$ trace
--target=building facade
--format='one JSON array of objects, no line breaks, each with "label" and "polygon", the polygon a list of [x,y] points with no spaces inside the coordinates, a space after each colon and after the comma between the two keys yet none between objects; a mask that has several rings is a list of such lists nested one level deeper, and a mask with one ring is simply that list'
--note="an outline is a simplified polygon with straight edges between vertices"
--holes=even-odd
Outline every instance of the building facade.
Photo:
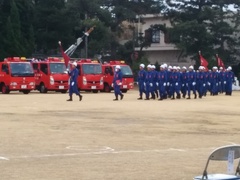
[{"label": "building facade", "polygon": [[[160,30],[156,30],[151,32],[151,43],[150,47],[144,48],[143,49],[143,50],[147,56],[149,61],[151,64],[155,64],[156,62],[159,64],[166,63],[169,65],[185,66],[194,65],[196,61],[192,61],[190,58],[184,57],[183,56],[183,52],[177,48],[174,44],[168,43],[168,39],[166,34]],[[146,30],[150,28],[151,25],[160,24],[164,25],[167,27],[171,27],[170,21],[166,19],[160,14],[145,14],[147,15],[142,15],[137,18],[139,18],[139,22],[137,24],[137,33],[146,36]],[[135,51],[139,51],[140,49],[135,47]]]}]

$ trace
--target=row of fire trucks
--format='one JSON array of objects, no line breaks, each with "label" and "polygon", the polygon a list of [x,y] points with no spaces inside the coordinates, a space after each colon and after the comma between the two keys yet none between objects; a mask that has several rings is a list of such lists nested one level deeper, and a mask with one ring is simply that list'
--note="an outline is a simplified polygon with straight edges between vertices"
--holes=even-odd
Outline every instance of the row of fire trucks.
[{"label": "row of fire trucks", "polygon": [[[64,93],[68,92],[68,84],[69,76],[64,62],[60,58],[54,57],[50,57],[42,61],[34,61],[19,57],[9,57],[4,59],[4,61],[0,62],[0,90],[3,94],[7,94],[11,91],[18,91],[22,92],[26,94],[33,90],[37,90],[41,93],[46,93],[49,91],[54,91]],[[98,61],[93,60],[89,59],[74,59],[77,63],[77,67],[79,71],[78,82],[78,86],[79,90],[84,91],[91,91],[95,93],[100,92],[109,92],[113,89],[111,85],[113,80],[116,65],[120,65],[123,75],[123,80],[121,88],[122,92],[127,92],[128,90],[133,88],[133,73],[130,67],[123,61],[111,61],[103,64]],[[68,69],[72,68],[71,64],[70,62]]]}]

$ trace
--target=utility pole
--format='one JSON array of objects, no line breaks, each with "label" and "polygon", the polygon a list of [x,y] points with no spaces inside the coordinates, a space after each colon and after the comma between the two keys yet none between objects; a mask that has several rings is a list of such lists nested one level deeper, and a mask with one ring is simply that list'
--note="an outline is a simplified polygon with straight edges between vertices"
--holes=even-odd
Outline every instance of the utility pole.
[{"label": "utility pole", "polygon": [[[88,58],[88,36],[86,36],[85,39],[85,58]],[[85,20],[87,20],[87,17],[88,19],[87,13],[85,13]],[[85,29],[85,33],[87,30],[87,26]]]}]

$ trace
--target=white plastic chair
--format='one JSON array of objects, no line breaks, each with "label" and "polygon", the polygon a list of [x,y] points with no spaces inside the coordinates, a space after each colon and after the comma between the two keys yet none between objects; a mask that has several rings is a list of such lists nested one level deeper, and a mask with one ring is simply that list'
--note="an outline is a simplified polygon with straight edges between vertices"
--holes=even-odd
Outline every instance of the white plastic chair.
[{"label": "white plastic chair", "polygon": [[204,179],[211,180],[240,180],[240,175],[239,177],[240,169],[240,160],[237,166],[235,175],[223,174],[208,174],[207,170],[210,160],[221,161],[229,161],[229,153],[231,152],[233,156],[233,160],[238,159],[240,158],[240,145],[228,145],[230,146],[226,146],[220,147],[214,150],[210,155],[208,159],[204,170],[202,175],[194,177],[194,180],[206,180]]}]

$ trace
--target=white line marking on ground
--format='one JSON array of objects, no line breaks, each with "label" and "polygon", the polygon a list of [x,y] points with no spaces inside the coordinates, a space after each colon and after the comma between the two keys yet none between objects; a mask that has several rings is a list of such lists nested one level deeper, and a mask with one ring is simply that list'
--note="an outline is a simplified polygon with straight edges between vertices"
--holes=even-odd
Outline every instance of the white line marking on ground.
[{"label": "white line marking on ground", "polygon": [[186,150],[182,149],[169,148],[170,151],[177,151],[182,152],[186,152]]},{"label": "white line marking on ground", "polygon": [[190,151],[209,150],[216,149],[215,147],[197,148],[188,148],[182,149],[174,148],[162,149],[142,150],[120,150],[118,151],[110,147],[106,146],[95,146],[91,147],[75,146],[67,146],[65,149],[79,151],[76,153],[68,153],[56,154],[52,154],[32,155],[28,155],[11,157],[5,158],[7,157],[0,157],[0,160],[19,159],[42,158],[61,157],[79,156],[84,155],[93,155],[112,154],[117,154],[136,153],[153,153],[170,152],[175,151],[183,153],[190,152]]},{"label": "white line marking on ground", "polygon": [[0,160],[7,160],[8,162],[9,159],[5,157],[0,157]]}]

